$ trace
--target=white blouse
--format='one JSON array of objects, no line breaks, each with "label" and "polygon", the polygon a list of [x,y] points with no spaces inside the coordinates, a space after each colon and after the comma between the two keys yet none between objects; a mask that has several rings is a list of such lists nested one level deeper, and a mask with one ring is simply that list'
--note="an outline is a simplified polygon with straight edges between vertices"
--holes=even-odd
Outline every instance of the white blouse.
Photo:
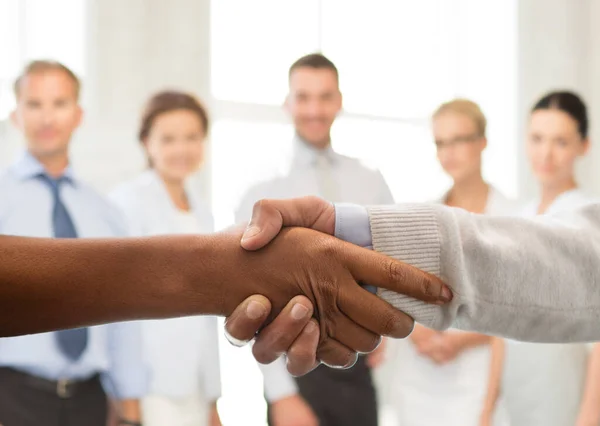
[{"label": "white blouse", "polygon": [[[179,398],[202,393],[209,402],[219,398],[221,393],[217,322],[217,317],[196,316],[162,320],[143,321],[143,331],[145,355],[151,370],[151,394]],[[172,202],[162,181],[154,171],[149,170],[132,180],[121,185],[110,194],[110,198],[122,211],[126,218],[132,236],[146,236],[166,234],[190,234],[209,233],[213,231],[213,219],[209,208],[199,197],[196,190],[190,185],[186,185],[186,191],[191,207],[191,212],[182,212]]]},{"label": "white blouse", "polygon": [[[502,388],[511,423],[518,425],[571,426],[575,424],[581,404],[587,374],[588,346],[584,344],[547,344],[525,343],[507,339]],[[548,208],[545,214],[552,214],[571,211],[595,201],[578,188],[561,194]],[[536,199],[527,204],[520,212],[520,216],[530,218],[537,215],[540,200]]]},{"label": "white blouse", "polygon": [[[477,426],[487,392],[490,372],[491,351],[489,345],[478,346],[464,351],[455,360],[443,365],[438,365],[428,358],[419,354],[410,338],[394,343],[393,369],[393,387],[388,390],[401,426],[437,425],[442,424],[446,426]],[[514,203],[490,185],[485,211],[486,215],[499,216],[508,214],[514,210]],[[493,425],[505,425],[503,408],[500,402]],[[447,193],[434,202],[442,204],[447,200]]]}]

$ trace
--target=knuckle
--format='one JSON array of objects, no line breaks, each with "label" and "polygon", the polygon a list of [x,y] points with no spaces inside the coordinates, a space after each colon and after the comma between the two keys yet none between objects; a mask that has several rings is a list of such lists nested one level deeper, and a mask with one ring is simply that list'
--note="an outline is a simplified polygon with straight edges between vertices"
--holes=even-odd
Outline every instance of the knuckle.
[{"label": "knuckle", "polygon": [[324,257],[328,259],[336,258],[340,250],[340,246],[338,241],[333,238],[322,235],[320,238],[318,249],[318,255]]},{"label": "knuckle", "polygon": [[363,348],[359,349],[360,351],[364,353],[368,353],[374,351],[380,345],[381,341],[381,336],[373,335],[365,345]]},{"label": "knuckle", "polygon": [[419,277],[419,283],[418,287],[422,295],[427,297],[429,298],[433,298],[437,296],[434,283],[427,277],[423,275]]},{"label": "knuckle", "polygon": [[401,339],[403,339],[409,336],[412,332],[414,328],[414,319],[408,316],[407,316],[402,320],[401,321],[401,326],[396,328],[397,332],[397,337]]},{"label": "knuckle", "polygon": [[305,200],[311,203],[311,204],[320,203],[324,201],[324,199],[314,195],[310,195],[305,197]]},{"label": "knuckle", "polygon": [[253,216],[256,216],[259,212],[263,212],[267,210],[270,206],[271,204],[271,200],[267,199],[261,199],[256,202],[255,203],[253,207]]},{"label": "knuckle", "polygon": [[314,363],[315,358],[315,354],[307,347],[302,345],[292,345],[292,346],[287,353],[288,360],[293,364],[302,365],[308,365]]},{"label": "knuckle", "polygon": [[272,362],[280,356],[274,350],[268,350],[264,346],[262,342],[256,342],[252,348],[252,353],[254,357],[259,363],[264,364],[268,364]]},{"label": "knuckle", "polygon": [[392,282],[405,283],[407,277],[406,268],[403,264],[393,260],[394,259],[387,259],[388,264],[387,268],[389,280]]},{"label": "knuckle", "polygon": [[379,334],[384,335],[391,335],[395,334],[395,332],[398,326],[398,319],[396,313],[388,313],[385,317],[382,322],[382,326],[381,330],[376,330]]},{"label": "knuckle", "polygon": [[346,348],[342,348],[336,347],[332,345],[326,345],[317,352],[318,357],[321,362],[326,365],[333,368],[348,368],[347,366],[354,364],[357,354],[351,351]]}]

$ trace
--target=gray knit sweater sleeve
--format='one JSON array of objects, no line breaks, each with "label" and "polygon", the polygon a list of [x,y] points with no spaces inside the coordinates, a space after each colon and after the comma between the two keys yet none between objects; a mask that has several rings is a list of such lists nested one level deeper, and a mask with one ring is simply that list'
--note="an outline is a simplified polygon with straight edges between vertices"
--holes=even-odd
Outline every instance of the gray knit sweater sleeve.
[{"label": "gray knit sweater sleeve", "polygon": [[451,286],[455,295],[453,302],[445,307],[429,305],[384,289],[379,289],[379,295],[394,306],[412,315],[418,322],[435,329],[453,327],[528,341],[555,342],[600,341],[600,205],[592,205],[569,214],[557,216],[543,216],[533,219],[482,216],[438,205],[408,204],[404,205],[368,207],[368,211],[374,249],[439,276]]}]

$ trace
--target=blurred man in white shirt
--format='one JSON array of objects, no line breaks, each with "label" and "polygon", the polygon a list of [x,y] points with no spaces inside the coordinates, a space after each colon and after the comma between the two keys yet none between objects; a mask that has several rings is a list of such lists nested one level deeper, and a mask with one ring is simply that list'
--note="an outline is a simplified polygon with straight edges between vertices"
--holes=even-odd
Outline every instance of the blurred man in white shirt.
[{"label": "blurred man in white shirt", "polygon": [[[332,202],[348,202],[362,204],[393,204],[393,197],[381,174],[364,166],[357,160],[336,153],[331,146],[331,128],[342,107],[342,97],[339,87],[338,70],[332,62],[321,54],[310,54],[299,59],[291,66],[289,74],[289,93],[284,105],[293,119],[295,131],[293,158],[285,175],[259,184],[250,189],[243,199],[236,214],[236,221],[249,220],[254,202],[263,198],[283,198],[310,195],[317,195]],[[321,367],[304,377],[296,379],[300,395],[306,399],[319,418],[321,426],[340,425],[375,426],[377,422],[377,411],[375,393],[370,370],[381,358],[381,353],[376,351],[371,359],[361,357],[353,369],[342,371]],[[281,375],[278,371],[285,371],[281,364],[276,363],[271,366],[282,381],[290,378]],[[270,377],[267,381],[276,380],[271,374],[267,373]]]}]

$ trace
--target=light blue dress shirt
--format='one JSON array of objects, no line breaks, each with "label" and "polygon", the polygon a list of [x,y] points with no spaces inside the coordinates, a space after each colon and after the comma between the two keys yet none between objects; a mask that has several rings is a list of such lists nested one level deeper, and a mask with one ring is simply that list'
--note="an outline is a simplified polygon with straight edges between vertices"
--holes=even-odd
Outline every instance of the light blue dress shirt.
[{"label": "light blue dress shirt", "polygon": [[372,237],[367,209],[365,207],[353,204],[343,203],[334,203],[335,211],[335,236],[340,239],[365,248],[372,248]]},{"label": "light blue dress shirt", "polygon": [[[346,203],[334,203],[335,213],[335,230],[334,235],[338,238],[364,248],[372,249],[372,237],[367,209],[363,206]],[[377,294],[377,288],[367,283],[362,283],[364,288],[373,294]]]},{"label": "light blue dress shirt", "polygon": [[[49,380],[70,379],[87,379],[100,372],[107,391],[120,399],[139,398],[146,393],[148,382],[148,372],[143,362],[140,323],[127,322],[89,328],[88,344],[81,358],[74,362],[67,359],[60,351],[53,333],[47,333],[0,339],[0,366],[9,367]],[[27,153],[0,176],[0,234],[39,237],[53,237],[52,218],[53,199],[47,184],[37,177],[44,172],[44,167],[33,157]],[[72,218],[80,238],[101,237],[126,237],[125,228],[117,210],[95,191],[77,179],[70,167],[64,172],[68,182],[60,187],[61,197]]]}]

